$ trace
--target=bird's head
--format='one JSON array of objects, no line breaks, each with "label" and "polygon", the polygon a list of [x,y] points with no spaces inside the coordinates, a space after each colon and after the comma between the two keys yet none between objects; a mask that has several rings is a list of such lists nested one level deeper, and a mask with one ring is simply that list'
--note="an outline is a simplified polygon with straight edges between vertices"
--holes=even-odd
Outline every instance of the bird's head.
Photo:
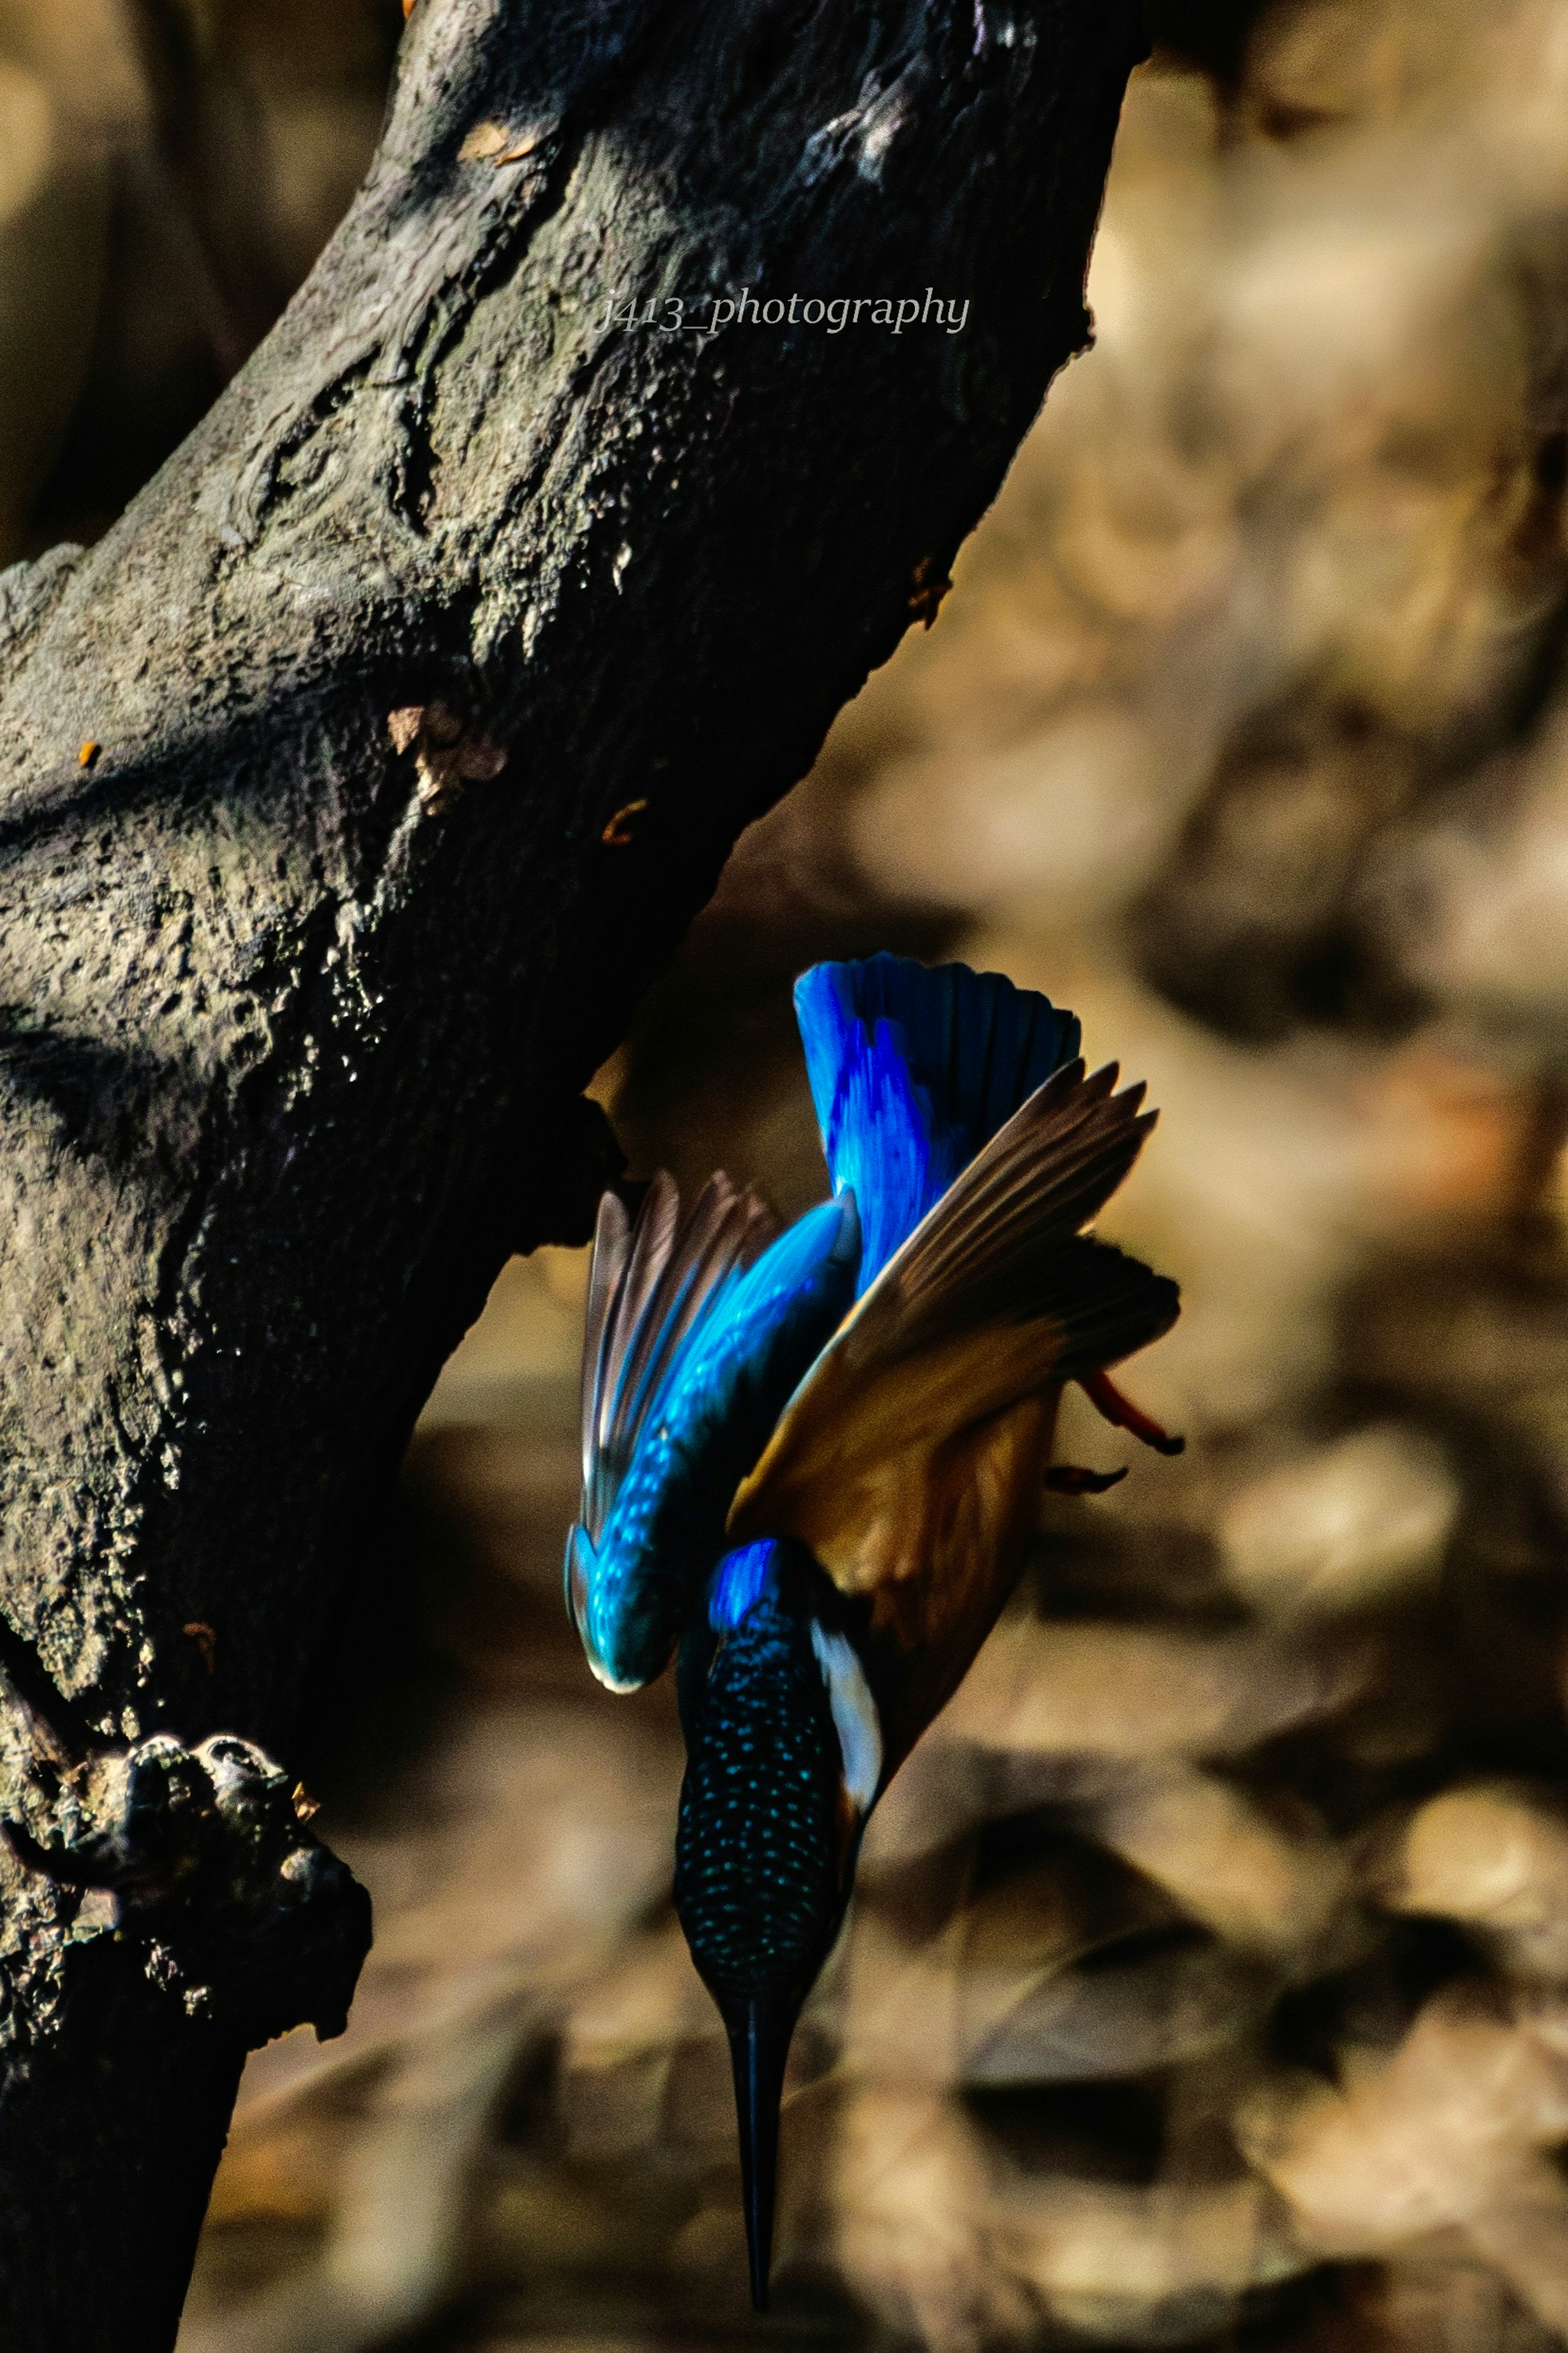
[{"label": "bird's head", "polygon": [[883,1750],[879,1712],[851,1639],[834,1620],[832,1588],[804,1547],[769,1540],[725,1556],[710,1579],[706,1619],[682,1646],[680,1697],[689,1752],[678,1826],[675,1902],[694,1962],[714,1997],[730,2037],[739,2120],[753,2303],[766,2308],[779,2112],[788,2045],[802,2005],[834,1942],[847,1904],[861,1831],[882,1782]]}]

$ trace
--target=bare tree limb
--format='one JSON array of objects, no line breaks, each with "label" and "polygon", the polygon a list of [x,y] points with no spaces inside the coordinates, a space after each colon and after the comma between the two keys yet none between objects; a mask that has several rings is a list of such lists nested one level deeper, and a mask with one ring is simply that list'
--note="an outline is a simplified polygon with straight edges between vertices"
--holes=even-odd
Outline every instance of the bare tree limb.
[{"label": "bare tree limb", "polygon": [[[8,2353],[167,2348],[246,2042],[311,2014],[331,2023],[363,1940],[357,1898],[286,1804],[289,1778],[227,1734],[287,1757],[303,1680],[433,1376],[510,1251],[582,1234],[610,1148],[579,1092],[714,881],[736,833],[805,771],[837,709],[937,597],[957,545],[990,500],[1054,370],[1086,337],[1081,283],[1125,76],[1142,44],[1136,0],[419,0],[373,174],[310,283],[202,427],[102,543],[0,578],[0,1029],[4,1723],[12,1831],[1,1963],[0,2257]],[[268,1903],[309,1883],[310,1924],[237,1991]],[[692,332],[742,290],[783,308]],[[876,300],[923,306],[891,332]]]}]

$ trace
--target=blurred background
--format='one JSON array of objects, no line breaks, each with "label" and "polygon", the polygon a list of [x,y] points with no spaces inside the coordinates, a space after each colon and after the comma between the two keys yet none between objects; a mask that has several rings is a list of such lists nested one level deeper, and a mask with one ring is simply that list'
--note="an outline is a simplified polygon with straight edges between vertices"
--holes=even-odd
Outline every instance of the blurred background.
[{"label": "blurred background", "polygon": [[[853,1918],[800,2034],[785,2126],[778,2314],[749,2318],[726,2057],[667,1900],[680,1746],[668,1691],[614,1704],[591,1683],[560,1605],[560,1544],[573,1507],[582,1256],[515,1261],[433,1397],[407,1463],[381,1595],[338,1664],[310,1758],[330,1836],[374,1891],[380,1933],[347,2038],[289,2037],[253,2060],[208,2225],[181,2353],[581,2353],[761,2342],[1276,2353],[1543,2353],[1568,2344],[1568,0],[1164,0],[1126,112],[1090,287],[1099,343],[1061,379],[944,605],[846,712],[813,776],[740,845],[719,895],[599,1086],[638,1172],[730,1170],[794,1212],[826,1189],[788,1009],[789,981],[813,957],[885,945],[1000,968],[1079,1010],[1089,1053],[1150,1080],[1163,1125],[1105,1226],[1183,1282],[1186,1313],[1127,1386],[1190,1442],[1100,1500],[1050,1503],[1025,1589],[873,1824]],[[306,270],[366,164],[402,18],[398,0],[0,0],[0,562],[100,530],[193,423]],[[1063,1453],[1111,1468],[1129,1450],[1083,1409],[1064,1427]]]}]

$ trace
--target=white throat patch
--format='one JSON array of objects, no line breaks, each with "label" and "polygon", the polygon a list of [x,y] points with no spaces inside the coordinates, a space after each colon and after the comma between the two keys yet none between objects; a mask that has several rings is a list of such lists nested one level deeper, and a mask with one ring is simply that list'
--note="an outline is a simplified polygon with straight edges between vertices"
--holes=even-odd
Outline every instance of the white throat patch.
[{"label": "white throat patch", "polygon": [[814,1620],[811,1628],[812,1646],[822,1672],[841,1750],[845,1788],[860,1814],[868,1812],[876,1794],[882,1767],[883,1746],[877,1707],[859,1661],[850,1642],[843,1635],[828,1633]]}]

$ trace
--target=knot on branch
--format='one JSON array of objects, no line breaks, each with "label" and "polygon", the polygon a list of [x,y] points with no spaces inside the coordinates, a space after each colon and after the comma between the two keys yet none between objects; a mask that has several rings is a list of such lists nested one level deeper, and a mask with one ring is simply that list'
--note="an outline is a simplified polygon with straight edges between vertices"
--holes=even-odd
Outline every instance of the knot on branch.
[{"label": "knot on branch", "polygon": [[388,716],[388,734],[397,754],[415,752],[419,803],[428,812],[448,806],[459,797],[466,783],[493,781],[507,765],[508,753],[485,733],[470,732],[461,718],[442,702],[436,701],[425,705],[402,707]]},{"label": "knot on branch", "polygon": [[306,2021],[324,2040],[342,2032],[371,1936],[371,1899],[346,1866],[307,1827],[313,1808],[286,1773],[254,1744],[231,1735],[215,1735],[193,1748],[162,1733],[121,1753],[95,1756],[59,1781],[48,1832],[42,1837],[14,1819],[4,1823],[11,1845],[24,1862],[65,1885],[113,1893],[120,1936],[141,1945],[147,1976],[179,2000],[189,2018],[213,2022],[255,2047]]}]

